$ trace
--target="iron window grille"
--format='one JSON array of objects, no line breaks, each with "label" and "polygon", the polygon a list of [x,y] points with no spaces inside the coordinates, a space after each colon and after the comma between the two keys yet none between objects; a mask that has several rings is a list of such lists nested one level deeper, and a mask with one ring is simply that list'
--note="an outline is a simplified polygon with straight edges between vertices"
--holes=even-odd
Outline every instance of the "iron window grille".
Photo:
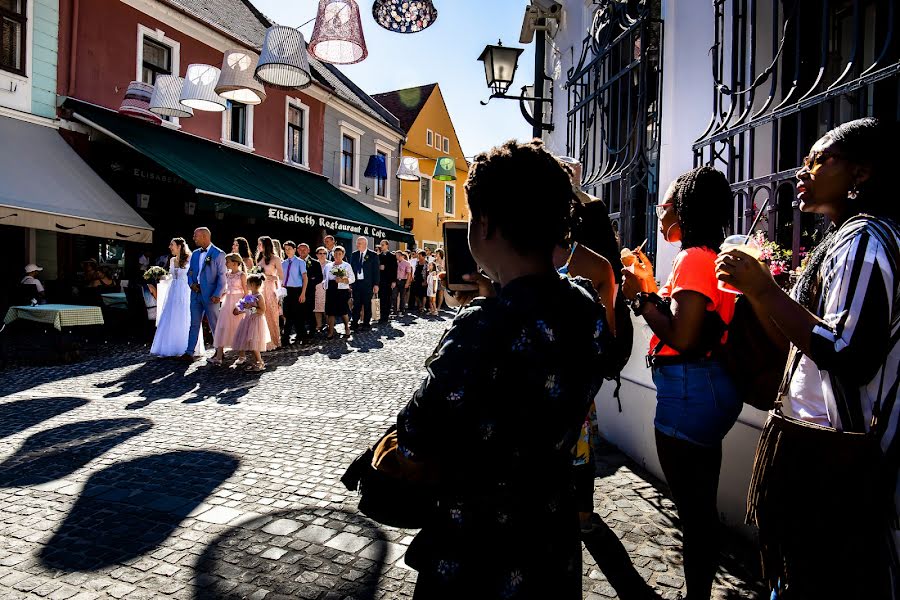
[{"label": "iron window grille", "polygon": [[595,0],[597,7],[589,34],[583,42],[580,56],[567,74],[567,153],[581,161],[583,167],[582,188],[605,201],[621,244],[634,247],[648,239],[647,252],[654,255],[656,240],[656,217],[654,207],[658,192],[661,113],[663,24],[658,0]]},{"label": "iron window grille", "polygon": [[800,265],[801,253],[818,241],[825,224],[822,218],[800,212],[796,196],[796,172],[812,144],[832,127],[855,118],[873,116],[894,120],[900,116],[900,76],[900,42],[897,38],[899,12],[895,0],[713,0],[715,44],[711,50],[713,85],[711,114],[707,128],[694,143],[695,163],[712,165],[726,172],[734,193],[733,231],[744,233],[767,199],[769,203],[760,225],[769,238],[792,250],[793,267]]},{"label": "iron window grille", "polygon": [[21,75],[26,75],[26,39],[27,23],[26,0],[0,0],[0,69]]}]

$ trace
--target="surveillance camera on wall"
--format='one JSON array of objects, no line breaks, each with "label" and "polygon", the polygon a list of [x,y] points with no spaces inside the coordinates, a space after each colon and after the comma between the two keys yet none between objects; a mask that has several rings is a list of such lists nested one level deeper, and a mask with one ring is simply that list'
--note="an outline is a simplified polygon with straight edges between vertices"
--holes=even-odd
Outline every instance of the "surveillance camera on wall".
[{"label": "surveillance camera on wall", "polygon": [[543,12],[543,18],[553,18],[558,19],[562,11],[562,5],[558,2],[551,0],[532,0],[532,5],[540,8]]},{"label": "surveillance camera on wall", "polygon": [[546,24],[538,25],[542,18],[547,24],[554,21],[558,22],[562,12],[562,4],[551,0],[532,0],[532,3],[526,7],[519,43],[527,44],[533,42],[535,31],[541,30],[546,31],[550,30],[550,26]]}]

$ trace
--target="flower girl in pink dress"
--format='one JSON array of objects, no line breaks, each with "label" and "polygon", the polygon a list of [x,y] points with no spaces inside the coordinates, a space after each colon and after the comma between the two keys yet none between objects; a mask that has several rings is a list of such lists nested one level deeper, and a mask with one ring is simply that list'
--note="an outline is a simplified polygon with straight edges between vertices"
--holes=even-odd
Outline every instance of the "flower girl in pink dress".
[{"label": "flower girl in pink dress", "polygon": [[239,324],[233,342],[232,348],[239,351],[239,358],[235,365],[243,364],[246,351],[252,352],[254,362],[247,367],[247,371],[258,372],[265,370],[265,364],[262,360],[261,354],[271,342],[269,330],[266,320],[266,299],[260,290],[265,279],[263,275],[255,274],[247,277],[247,283],[249,290],[249,294],[243,298],[233,310],[233,314],[245,313],[244,317]]},{"label": "flower girl in pink dress", "polygon": [[226,284],[222,299],[224,310],[221,311],[214,334],[214,343],[216,350],[215,356],[208,361],[213,365],[220,366],[223,362],[225,348],[234,348],[234,338],[240,323],[244,317],[245,313],[234,314],[234,309],[239,301],[248,293],[247,278],[242,257],[238,254],[233,253],[226,256],[226,266],[228,270],[226,274]]}]

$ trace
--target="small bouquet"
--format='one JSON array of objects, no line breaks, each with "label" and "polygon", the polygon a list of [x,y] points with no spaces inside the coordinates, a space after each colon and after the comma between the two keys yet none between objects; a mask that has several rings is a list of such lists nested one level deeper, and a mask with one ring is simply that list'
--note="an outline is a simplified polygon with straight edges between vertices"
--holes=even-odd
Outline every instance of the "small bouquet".
[{"label": "small bouquet", "polygon": [[255,314],[257,310],[257,306],[248,306],[251,304],[255,303],[256,299],[253,294],[249,294],[236,303],[235,308],[235,314],[243,313],[248,311],[252,314]]},{"label": "small bouquet", "polygon": [[341,267],[337,267],[333,269],[332,268],[332,273],[335,277],[336,278],[345,278],[349,275],[348,274],[345,268]]},{"label": "small bouquet", "polygon": [[160,280],[167,275],[167,271],[163,268],[158,266],[152,266],[145,271],[143,275],[144,280],[151,283],[156,283]]},{"label": "small bouquet", "polygon": [[257,274],[263,274],[263,270],[259,265],[255,265],[248,270],[248,274],[250,275]]}]

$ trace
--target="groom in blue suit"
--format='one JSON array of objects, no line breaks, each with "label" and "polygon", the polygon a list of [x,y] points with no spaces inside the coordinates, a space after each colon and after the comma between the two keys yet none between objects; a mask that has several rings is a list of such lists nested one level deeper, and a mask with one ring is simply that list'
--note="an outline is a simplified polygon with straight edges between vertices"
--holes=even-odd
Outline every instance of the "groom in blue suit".
[{"label": "groom in blue suit", "polygon": [[194,230],[193,239],[198,248],[191,254],[188,281],[192,291],[190,307],[191,313],[191,322],[187,347],[182,359],[188,361],[194,361],[194,352],[201,332],[203,315],[206,315],[210,328],[214,333],[219,313],[221,299],[226,283],[226,271],[225,254],[211,243],[211,230],[205,227],[201,227]]}]

